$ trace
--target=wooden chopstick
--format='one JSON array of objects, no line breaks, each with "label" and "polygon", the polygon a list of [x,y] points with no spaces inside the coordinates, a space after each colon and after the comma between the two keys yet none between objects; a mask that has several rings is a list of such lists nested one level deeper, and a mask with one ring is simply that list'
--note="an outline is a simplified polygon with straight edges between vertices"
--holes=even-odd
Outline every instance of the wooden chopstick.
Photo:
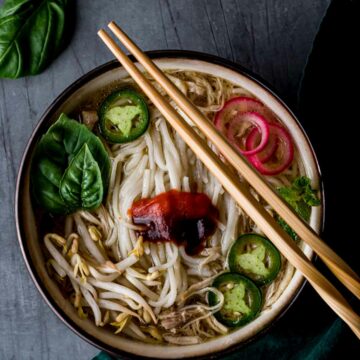
[{"label": "wooden chopstick", "polygon": [[283,230],[273,217],[265,210],[251,194],[246,186],[240,183],[235,176],[215,154],[207,145],[205,141],[189,126],[174,108],[164,99],[136,66],[117,45],[113,39],[102,29],[97,33],[116,57],[133,79],[187,144],[197,155],[209,170],[222,184],[228,192],[248,215],[252,218],[263,231],[267,237],[271,239],[288,261],[300,271],[329,306],[346,322],[356,335],[360,339],[360,319],[340,293],[312,264],[288,235]]},{"label": "wooden chopstick", "polygon": [[146,54],[142,52],[120,28],[116,23],[110,22],[108,26],[125,47],[139,62],[150,75],[156,80],[179,107],[194,123],[211,142],[220,150],[223,155],[229,162],[259,194],[286,222],[298,235],[303,240],[313,249],[330,269],[349,290],[360,300],[360,278],[332,249],[323,242],[310,226],[297,215],[294,211],[246,161],[228,142],[217,130],[215,127],[201,112],[168,78],[151,60]]}]

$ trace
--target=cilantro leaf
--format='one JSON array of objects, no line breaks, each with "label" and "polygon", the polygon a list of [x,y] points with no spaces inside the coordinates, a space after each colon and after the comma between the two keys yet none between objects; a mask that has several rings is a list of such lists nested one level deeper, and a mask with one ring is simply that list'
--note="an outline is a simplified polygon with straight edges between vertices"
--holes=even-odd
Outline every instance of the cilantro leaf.
[{"label": "cilantro leaf", "polygon": [[297,235],[287,223],[280,217],[278,217],[277,221],[284,230],[284,231],[288,233],[292,239],[297,240],[298,240],[298,236]]},{"label": "cilantro leaf", "polygon": [[[309,221],[311,213],[311,206],[317,206],[321,203],[316,194],[316,190],[311,188],[311,180],[305,176],[301,176],[294,180],[291,186],[278,188],[278,192],[283,198],[305,221]],[[296,234],[282,218],[278,217],[277,221],[283,228],[295,241],[299,237]]]}]

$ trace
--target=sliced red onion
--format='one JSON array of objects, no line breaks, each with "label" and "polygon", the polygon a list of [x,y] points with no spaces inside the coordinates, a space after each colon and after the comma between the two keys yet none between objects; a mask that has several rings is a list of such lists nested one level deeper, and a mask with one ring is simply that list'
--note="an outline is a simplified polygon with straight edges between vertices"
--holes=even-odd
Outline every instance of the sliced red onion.
[{"label": "sliced red onion", "polygon": [[223,107],[216,115],[214,121],[215,126],[225,135],[230,123],[235,116],[240,113],[249,112],[257,112],[268,120],[269,123],[275,121],[275,117],[272,113],[263,103],[256,99],[249,97],[241,96],[230,99],[226,102]]},{"label": "sliced red onion", "polygon": [[247,156],[252,165],[264,175],[277,175],[287,168],[292,162],[294,155],[294,147],[289,133],[283,128],[277,124],[277,120],[274,114],[258,100],[250,97],[241,96],[233,98],[226,102],[224,106],[216,115],[214,121],[215,126],[237,147],[242,154]]},{"label": "sliced red onion", "polygon": [[[245,112],[237,115],[231,122],[227,132],[227,136],[231,143],[234,144],[243,155],[253,155],[263,150],[268,142],[269,136],[269,125],[265,118],[259,114],[255,112]],[[258,145],[251,149],[246,149],[245,144],[245,140],[247,137],[249,128],[256,128],[261,135],[261,137]],[[242,149],[241,142],[243,142],[244,146]]]},{"label": "sliced red onion", "polygon": [[269,124],[270,130],[278,139],[278,146],[276,150],[270,159],[265,163],[262,162],[257,154],[248,156],[248,159],[253,166],[261,173],[264,175],[276,175],[280,173],[290,166],[293,160],[294,154],[294,148],[292,140],[290,135],[285,129],[280,126],[276,124]]},{"label": "sliced red onion", "polygon": [[[278,139],[276,135],[275,136],[272,130],[274,128],[270,126],[269,129],[269,139],[266,145],[263,150],[258,153],[257,154],[257,155],[259,159],[262,163],[266,163],[273,155],[277,149],[278,145]],[[255,149],[260,142],[261,138],[261,134],[258,129],[256,127],[251,130],[245,141],[245,144],[246,150],[250,150]]]}]

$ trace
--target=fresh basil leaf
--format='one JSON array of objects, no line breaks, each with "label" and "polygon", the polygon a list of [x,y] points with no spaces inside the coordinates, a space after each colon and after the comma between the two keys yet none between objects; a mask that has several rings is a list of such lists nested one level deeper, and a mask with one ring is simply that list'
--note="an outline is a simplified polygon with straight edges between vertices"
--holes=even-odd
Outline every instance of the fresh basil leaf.
[{"label": "fresh basil leaf", "polygon": [[80,122],[70,119],[66,114],[61,114],[58,120],[49,128],[48,132],[44,135],[42,140],[44,149],[48,157],[54,161],[67,167],[71,160],[79,151],[85,142],[87,144],[92,155],[99,165],[102,176],[102,179],[105,189],[107,185],[110,169],[110,161],[107,153],[101,140],[84,125],[79,123]]},{"label": "fresh basil leaf", "polygon": [[38,74],[56,57],[64,44],[68,27],[69,4],[73,1],[71,0],[6,0],[0,9],[0,77],[11,78],[17,78],[22,76]]},{"label": "fresh basil leaf", "polygon": [[39,164],[36,174],[36,185],[33,181],[33,191],[36,196],[37,201],[42,204],[44,208],[51,210],[51,212],[56,213],[67,213],[71,211],[71,210],[61,197],[59,193],[59,187],[63,172],[61,168],[56,163],[52,162],[48,159],[44,158]]},{"label": "fresh basil leaf", "polygon": [[97,208],[101,204],[103,197],[103,186],[100,169],[98,164],[92,155],[86,142],[71,161],[61,180],[60,187],[60,194],[65,203],[75,208],[90,210]]},{"label": "fresh basil leaf", "polygon": [[37,145],[32,163],[31,181],[33,194],[38,203],[47,210],[53,213],[70,213],[81,207],[76,207],[73,202],[68,203],[61,198],[60,193],[60,186],[61,180],[69,165],[82,148],[85,143],[98,166],[100,171],[103,189],[103,193],[106,192],[110,171],[110,160],[104,146],[98,137],[89,130],[86,126],[68,118],[65,114],[61,114],[58,120],[49,128],[47,132],[41,139]]},{"label": "fresh basil leaf", "polygon": [[[278,189],[279,193],[300,216],[300,217],[306,221],[309,221],[311,213],[311,207],[320,205],[320,201],[317,197],[315,190],[311,188],[311,180],[304,176],[302,176],[295,179],[290,187],[282,187]],[[293,239],[297,240],[299,238],[296,234],[282,218],[278,217],[278,222],[283,228]]]}]

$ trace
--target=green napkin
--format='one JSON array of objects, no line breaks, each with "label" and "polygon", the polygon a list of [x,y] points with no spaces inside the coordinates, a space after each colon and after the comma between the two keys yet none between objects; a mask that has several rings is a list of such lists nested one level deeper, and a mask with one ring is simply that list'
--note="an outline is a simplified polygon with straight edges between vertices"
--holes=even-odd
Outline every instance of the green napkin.
[{"label": "green napkin", "polygon": [[[360,77],[360,53],[358,48],[359,42],[358,24],[360,16],[360,0],[333,0],[322,23],[307,64],[299,97],[299,110],[300,118],[314,146],[320,162],[326,193],[326,221],[324,237],[331,247],[343,257],[355,271],[359,271],[358,231],[356,227],[358,211],[341,211],[341,209],[352,209],[351,203],[360,203],[359,191],[348,192],[349,179],[353,178],[353,185],[359,181],[352,172],[352,167],[358,168],[359,138],[358,131],[352,131],[352,122],[358,126],[360,113],[358,106],[359,91],[349,91],[360,85],[354,81]],[[359,358],[359,342],[349,329],[320,298],[307,283],[301,294],[285,315],[273,325],[271,330],[233,353],[225,354],[221,359],[228,360],[240,359],[245,360],[263,359],[270,360],[294,359],[299,360],[342,359],[346,360]],[[325,267],[318,261],[317,266],[340,290],[344,290]],[[102,351],[94,360],[109,360],[113,358]],[[349,159],[350,166],[344,164]]]}]

